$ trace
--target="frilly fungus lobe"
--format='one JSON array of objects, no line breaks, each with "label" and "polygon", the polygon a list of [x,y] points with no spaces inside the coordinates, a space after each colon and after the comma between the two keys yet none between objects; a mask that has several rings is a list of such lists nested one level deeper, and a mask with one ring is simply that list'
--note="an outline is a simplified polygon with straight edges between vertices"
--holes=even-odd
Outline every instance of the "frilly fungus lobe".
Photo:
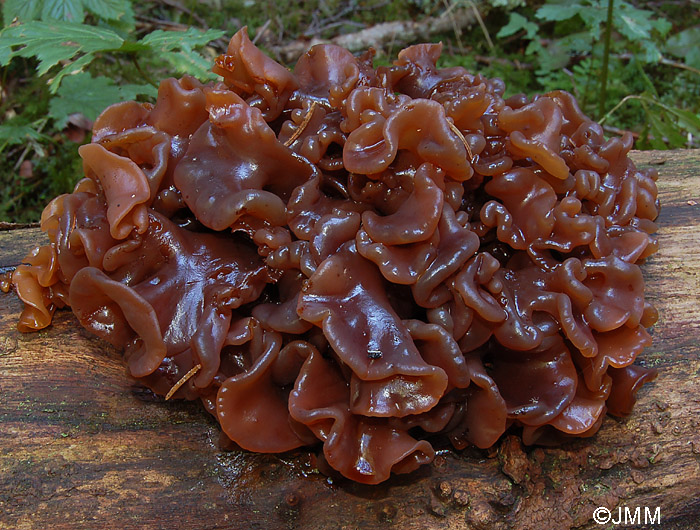
[{"label": "frilly fungus lobe", "polygon": [[646,301],[639,262],[657,250],[654,221],[659,209],[654,170],[639,171],[630,160],[631,136],[606,140],[599,126],[581,113],[572,95],[558,90],[541,96],[503,98],[504,84],[458,68],[437,69],[440,44],[423,44],[404,49],[392,66],[373,68],[371,51],[357,58],[335,45],[314,46],[290,72],[255,48],[244,29],[238,32],[214,68],[224,81],[205,85],[189,77],[162,81],[155,105],[130,102],[108,107],[95,123],[92,143],[81,148],[86,179],[47,206],[40,221],[51,243],[32,252],[12,277],[25,307],[18,326],[24,332],[49,326],[54,309],[69,305],[84,327],[123,350],[129,373],[160,394],[202,401],[228,437],[247,450],[277,453],[320,443],[327,464],[353,481],[377,483],[431,461],[434,455],[429,437],[444,435],[457,447],[493,445],[510,425],[520,426],[527,444],[595,434],[606,412],[629,415],[638,388],[656,373],[631,363],[651,341],[646,329],[656,321],[655,309]]}]

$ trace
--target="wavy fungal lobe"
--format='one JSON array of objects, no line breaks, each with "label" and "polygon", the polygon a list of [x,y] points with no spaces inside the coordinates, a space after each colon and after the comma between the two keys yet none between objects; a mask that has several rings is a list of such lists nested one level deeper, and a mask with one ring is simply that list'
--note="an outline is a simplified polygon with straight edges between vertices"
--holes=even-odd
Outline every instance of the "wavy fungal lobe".
[{"label": "wavy fungal lobe", "polygon": [[155,105],[128,101],[107,108],[95,123],[92,142],[80,149],[85,175],[72,193],[56,197],[45,209],[40,222],[51,243],[32,251],[11,278],[25,306],[18,327],[22,332],[45,328],[57,308],[70,306],[83,327],[122,350],[129,374],[159,394],[202,402],[231,440],[246,450],[275,453],[318,444],[328,468],[354,481],[375,484],[430,462],[436,454],[431,443],[442,436],[456,447],[491,447],[508,428],[520,429],[525,443],[551,443],[569,437],[592,437],[606,414],[629,415],[639,386],[655,377],[655,371],[632,364],[651,339],[647,329],[658,317],[645,296],[640,263],[658,249],[655,220],[659,211],[654,170],[638,170],[629,158],[631,136],[605,140],[601,127],[583,114],[572,96],[563,91],[504,99],[504,84],[460,68],[437,68],[440,44],[422,44],[403,49],[391,66],[373,67],[371,51],[357,57],[334,45],[315,45],[290,71],[256,49],[243,28],[213,66],[223,80],[205,85],[190,77],[162,81]]}]

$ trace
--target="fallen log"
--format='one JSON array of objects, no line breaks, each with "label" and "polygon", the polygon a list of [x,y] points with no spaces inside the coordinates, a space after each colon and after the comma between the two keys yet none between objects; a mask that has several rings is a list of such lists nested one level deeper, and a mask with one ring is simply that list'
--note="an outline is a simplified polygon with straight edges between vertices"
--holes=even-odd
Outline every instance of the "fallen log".
[{"label": "fallen log", "polygon": [[300,39],[284,45],[271,48],[271,52],[285,63],[293,63],[314,44],[329,43],[343,47],[353,52],[363,51],[371,47],[381,50],[387,47],[400,48],[407,44],[414,42],[430,41],[433,36],[438,34],[460,30],[474,25],[478,20],[479,12],[474,7],[448,11],[437,17],[428,17],[418,20],[408,20],[387,22],[374,25],[356,32],[340,35],[328,40],[316,38],[308,39]]},{"label": "fallen log", "polygon": [[[662,209],[659,224],[660,251],[643,266],[648,295],[661,314],[653,330],[654,345],[643,353],[637,362],[658,367],[658,381],[644,387],[631,417],[623,421],[608,417],[596,437],[576,440],[559,447],[524,447],[517,436],[509,433],[492,450],[441,451],[433,463],[408,476],[396,476],[376,487],[329,480],[315,469],[313,453],[305,450],[277,456],[219,449],[219,426],[196,403],[164,402],[126,377],[118,351],[83,331],[70,311],[59,311],[51,328],[26,336],[15,329],[21,306],[14,293],[0,298],[0,530],[46,529],[119,530],[160,528],[207,529],[368,529],[394,526],[404,529],[609,529],[620,516],[622,528],[698,529],[700,518],[700,312],[700,151],[633,152],[638,165],[656,165],[661,175],[658,183]],[[45,238],[36,228],[0,232],[0,272],[17,265],[27,249]],[[596,508],[599,517],[609,510],[611,519],[606,526],[592,520]]]}]

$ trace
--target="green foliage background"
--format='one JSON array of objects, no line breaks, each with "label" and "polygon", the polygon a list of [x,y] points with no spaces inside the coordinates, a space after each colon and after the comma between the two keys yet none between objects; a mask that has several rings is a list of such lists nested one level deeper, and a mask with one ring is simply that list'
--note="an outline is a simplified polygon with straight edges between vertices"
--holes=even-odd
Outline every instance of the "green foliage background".
[{"label": "green foliage background", "polygon": [[[533,3],[522,0],[200,0],[5,0],[2,6],[3,29],[0,33],[0,179],[3,191],[0,201],[0,221],[35,222],[50,197],[69,191],[82,174],[77,148],[89,139],[89,125],[107,104],[132,99],[152,101],[157,93],[157,80],[186,73],[207,81],[215,78],[209,69],[215,56],[225,49],[227,38],[245,24],[252,36],[260,32],[258,45],[273,52],[275,47],[300,38],[327,38],[386,21],[450,15],[459,8],[478,11],[481,23],[468,30],[457,30],[432,38],[446,43],[441,66],[459,65],[506,81],[509,94],[568,90],[576,96],[585,112],[602,123],[611,136],[630,129],[637,137],[637,149],[694,148],[700,146],[700,3],[695,0],[666,2],[610,0],[541,0]],[[387,63],[400,47],[396,46],[377,56],[376,63]]]}]

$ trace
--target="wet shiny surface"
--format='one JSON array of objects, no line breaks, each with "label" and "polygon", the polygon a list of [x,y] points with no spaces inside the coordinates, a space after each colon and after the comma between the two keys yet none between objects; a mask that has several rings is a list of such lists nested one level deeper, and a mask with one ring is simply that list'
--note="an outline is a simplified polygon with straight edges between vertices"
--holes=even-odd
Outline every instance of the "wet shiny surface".
[{"label": "wet shiny surface", "polygon": [[41,222],[52,243],[34,251],[12,279],[26,307],[19,324],[23,331],[48,327],[55,309],[69,304],[87,329],[122,349],[129,372],[160,395],[181,384],[174,398],[200,399],[231,440],[251,451],[280,453],[302,446],[321,445],[325,465],[355,481],[374,484],[432,461],[436,452],[427,437],[440,433],[456,447],[490,447],[512,425],[522,426],[525,443],[553,442],[569,436],[592,436],[600,427],[604,413],[629,414],[639,385],[655,376],[653,370],[631,365],[651,339],[645,330],[657,317],[646,297],[639,262],[656,251],[656,172],[637,170],[628,156],[632,137],[604,139],[601,128],[582,114],[571,95],[559,91],[533,98],[503,98],[504,84],[457,68],[437,69],[440,44],[416,45],[403,50],[394,64],[373,69],[370,52],[358,58],[332,45],[313,48],[291,72],[264,55],[241,30],[215,65],[224,82],[204,86],[191,78],[163,81],[156,104],[121,103],[107,109],[96,122],[93,143],[81,148],[87,178],[47,206]]}]

